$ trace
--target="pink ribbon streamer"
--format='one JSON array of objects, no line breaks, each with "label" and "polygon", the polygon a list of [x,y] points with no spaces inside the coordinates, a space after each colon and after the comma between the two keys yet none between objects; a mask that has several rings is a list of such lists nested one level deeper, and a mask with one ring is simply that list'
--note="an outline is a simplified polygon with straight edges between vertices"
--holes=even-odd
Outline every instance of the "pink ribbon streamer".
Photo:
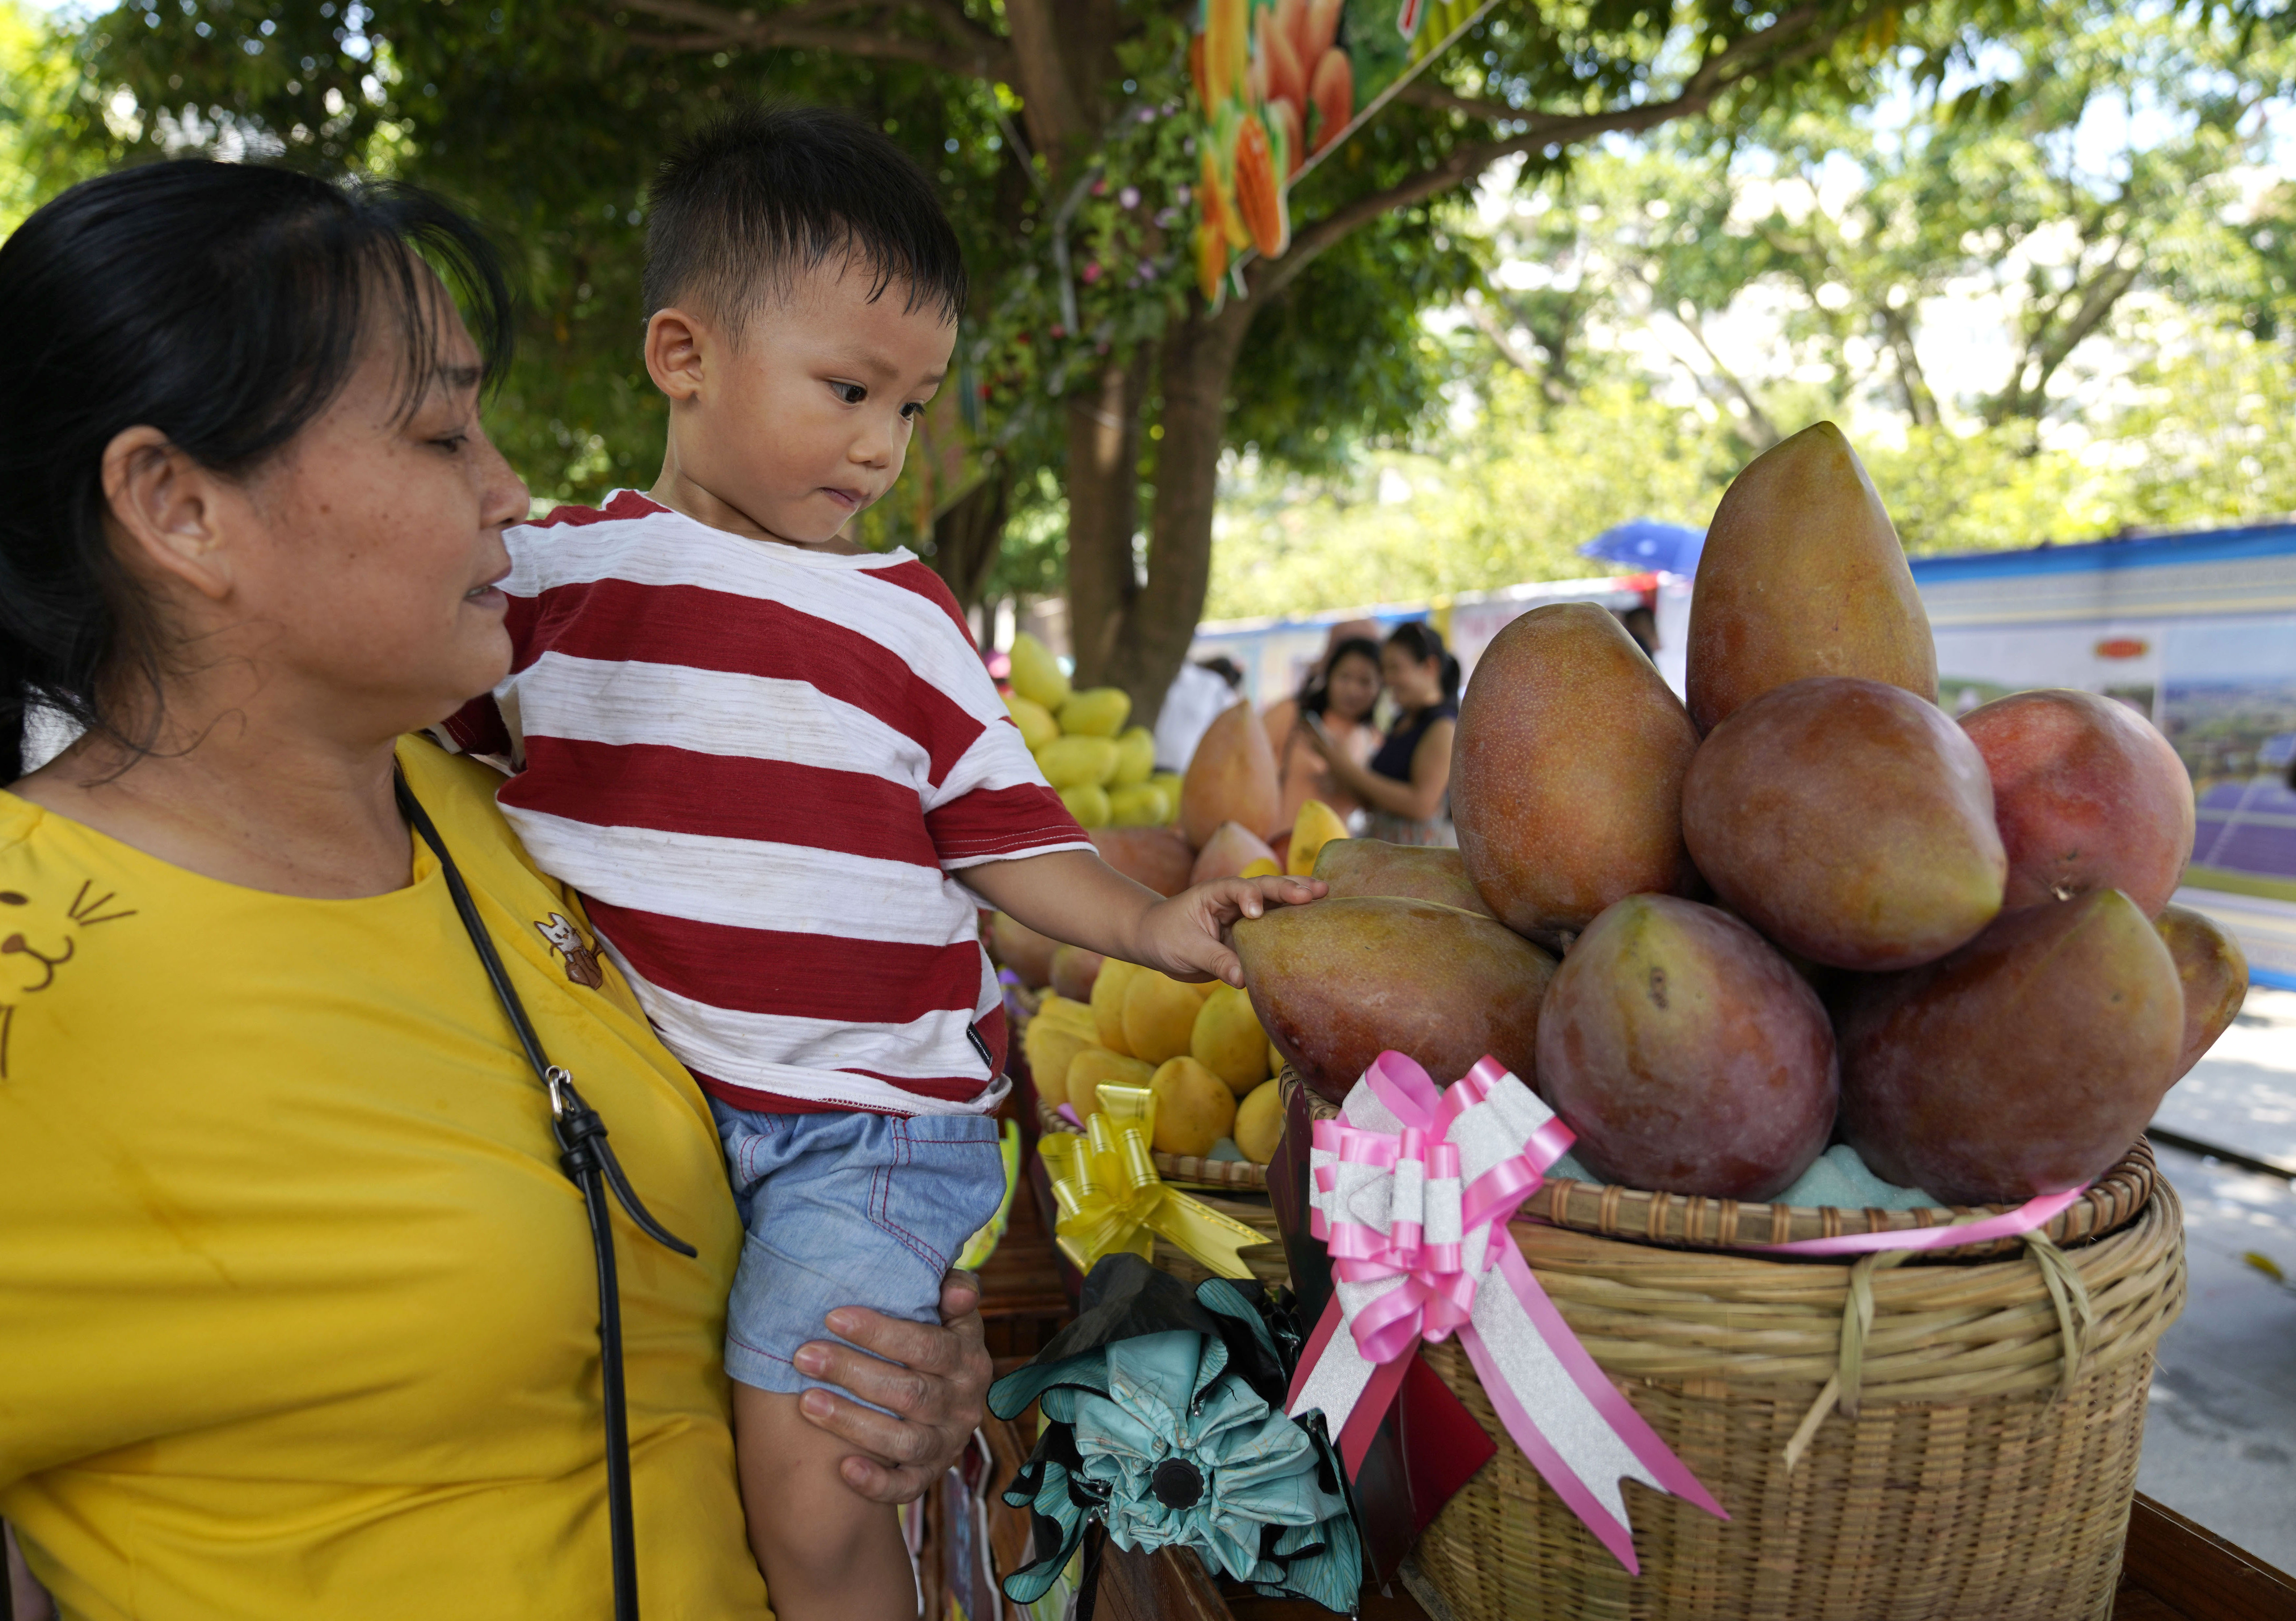
[{"label": "pink ribbon streamer", "polygon": [[[1392,1050],[1375,1058],[1362,1083],[1401,1126],[1394,1132],[1334,1120],[1316,1123],[1313,1145],[1330,1158],[1317,1168],[1310,1232],[1326,1244],[1339,1283],[1364,1286],[1399,1280],[1349,1315],[1335,1293],[1305,1347],[1287,1406],[1296,1414],[1348,1382],[1326,1365],[1343,1325],[1354,1345],[1337,1360],[1370,1365],[1345,1412],[1332,1414],[1343,1461],[1354,1477],[1419,1344],[1457,1335],[1509,1433],[1539,1472],[1628,1571],[1639,1574],[1630,1529],[1545,1435],[1517,1387],[1521,1370],[1512,1370],[1478,1328],[1478,1292],[1493,1268],[1578,1396],[1657,1484],[1721,1518],[1729,1517],[1601,1371],[1538,1285],[1505,1224],[1575,1138],[1494,1058],[1487,1057],[1451,1087],[1439,1091],[1417,1063]],[[1387,1228],[1325,1214],[1365,1167],[1391,1180]],[[1452,1131],[1467,1114],[1495,1098],[1507,1150],[1492,1156],[1489,1117],[1477,1129],[1488,1163],[1468,1181]]]},{"label": "pink ribbon streamer", "polygon": [[2016,1236],[2041,1228],[2081,1197],[2088,1183],[2071,1190],[2038,1196],[2015,1209],[1966,1224],[1845,1235],[1771,1245],[1750,1245],[1738,1247],[1770,1254],[1821,1255],[1947,1248]]}]

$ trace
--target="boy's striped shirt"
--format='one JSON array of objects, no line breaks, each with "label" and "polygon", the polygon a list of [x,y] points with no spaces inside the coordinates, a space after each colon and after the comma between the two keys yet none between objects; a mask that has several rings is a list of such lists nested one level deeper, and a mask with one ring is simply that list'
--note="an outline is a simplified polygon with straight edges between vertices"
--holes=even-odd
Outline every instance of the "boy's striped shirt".
[{"label": "boy's striped shirt", "polygon": [[454,744],[514,770],[497,799],[540,867],[580,889],[603,940],[669,1047],[721,1100],[750,1109],[864,1108],[901,1113],[985,1112],[997,1103],[1005,1040],[999,987],[977,936],[977,900],[954,876],[968,865],[1092,845],[1042,777],[984,669],[955,602],[938,576],[907,552],[845,556],[734,536],[621,490],[599,509],[569,507],[508,531],[513,668],[501,685],[446,724]]}]

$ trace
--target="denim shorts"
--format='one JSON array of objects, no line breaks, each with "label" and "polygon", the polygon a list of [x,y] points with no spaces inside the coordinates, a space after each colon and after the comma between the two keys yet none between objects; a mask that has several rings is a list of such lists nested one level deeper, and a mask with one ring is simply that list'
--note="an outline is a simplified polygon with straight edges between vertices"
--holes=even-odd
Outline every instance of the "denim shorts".
[{"label": "denim shorts", "polygon": [[833,1337],[823,1320],[839,1306],[865,1306],[895,1318],[937,1323],[942,1280],[971,1236],[993,1217],[1002,1200],[1004,1179],[997,1122],[987,1115],[894,1116],[858,1111],[785,1114],[742,1111],[710,1098],[746,1237],[728,1307],[724,1362],[730,1378],[757,1388],[791,1395],[824,1383],[800,1374],[791,1361],[799,1345]]}]

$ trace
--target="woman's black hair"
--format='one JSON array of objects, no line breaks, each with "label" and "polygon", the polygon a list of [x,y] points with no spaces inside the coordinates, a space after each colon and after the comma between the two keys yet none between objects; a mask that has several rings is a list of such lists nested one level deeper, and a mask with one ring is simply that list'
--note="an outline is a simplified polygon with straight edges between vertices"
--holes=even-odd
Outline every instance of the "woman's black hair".
[{"label": "woman's black hair", "polygon": [[1368,638],[1356,637],[1341,639],[1321,663],[1311,669],[1297,699],[1300,713],[1321,717],[1328,712],[1331,678],[1342,660],[1352,655],[1365,658],[1377,671],[1380,660],[1379,646]]},{"label": "woman's black hair", "polygon": [[[184,159],[128,169],[77,185],[35,212],[0,247],[0,483],[11,495],[0,515],[0,782],[22,774],[27,709],[37,704],[137,753],[159,734],[158,694],[168,655],[162,626],[107,539],[102,463],[111,440],[127,428],[150,425],[200,465],[231,476],[251,473],[331,405],[360,362],[370,329],[393,333],[401,350],[402,410],[414,410],[440,367],[442,308],[428,290],[434,272],[458,299],[489,379],[509,360],[512,305],[497,259],[478,227],[443,202],[413,187],[373,182],[334,182],[281,169]],[[146,688],[135,736],[127,736],[122,695]]]},{"label": "woman's black hair", "polygon": [[1440,660],[1440,685],[1445,703],[1456,700],[1461,687],[1461,669],[1457,659],[1447,652],[1441,634],[1425,621],[1410,621],[1398,625],[1386,638],[1386,646],[1401,647],[1416,662],[1423,663],[1431,660]]}]

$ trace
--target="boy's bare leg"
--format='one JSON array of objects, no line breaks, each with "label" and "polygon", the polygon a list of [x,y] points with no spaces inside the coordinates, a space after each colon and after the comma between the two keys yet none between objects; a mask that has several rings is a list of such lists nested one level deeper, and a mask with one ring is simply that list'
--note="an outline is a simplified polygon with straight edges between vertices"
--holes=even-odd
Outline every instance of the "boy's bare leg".
[{"label": "boy's bare leg", "polygon": [[733,1386],[737,1461],[750,1544],[767,1581],[768,1600],[779,1621],[916,1621],[916,1589],[894,1507],[861,1497],[844,1482],[838,1466],[851,1446],[803,1419],[797,1395],[767,1392],[736,1382]]}]

